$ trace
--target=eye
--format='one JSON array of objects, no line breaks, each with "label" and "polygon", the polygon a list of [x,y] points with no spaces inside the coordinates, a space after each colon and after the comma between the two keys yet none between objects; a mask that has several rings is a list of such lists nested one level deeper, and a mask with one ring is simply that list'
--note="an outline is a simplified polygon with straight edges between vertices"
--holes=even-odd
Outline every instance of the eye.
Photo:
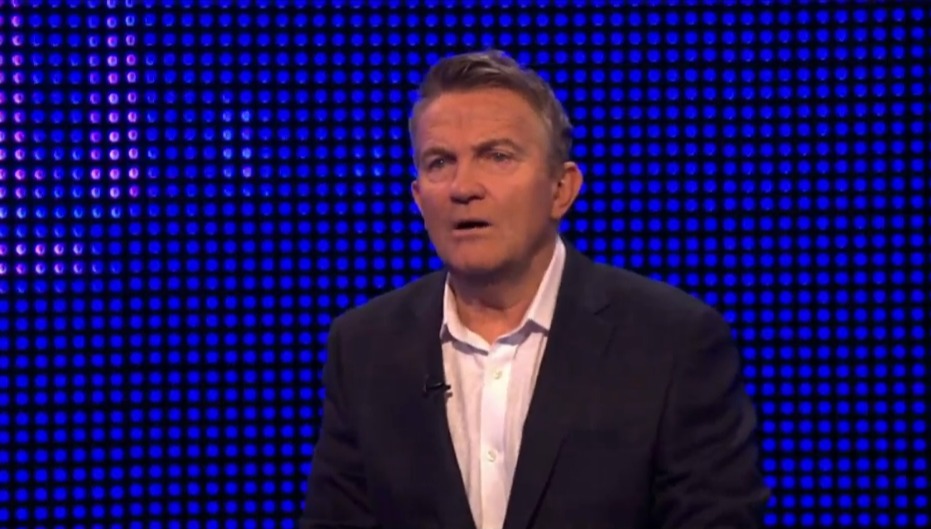
[{"label": "eye", "polygon": [[491,159],[497,162],[505,162],[511,160],[512,156],[508,153],[500,151],[492,151],[490,154]]},{"label": "eye", "polygon": [[428,161],[427,166],[427,170],[436,170],[445,167],[447,161],[446,158],[439,157]]}]

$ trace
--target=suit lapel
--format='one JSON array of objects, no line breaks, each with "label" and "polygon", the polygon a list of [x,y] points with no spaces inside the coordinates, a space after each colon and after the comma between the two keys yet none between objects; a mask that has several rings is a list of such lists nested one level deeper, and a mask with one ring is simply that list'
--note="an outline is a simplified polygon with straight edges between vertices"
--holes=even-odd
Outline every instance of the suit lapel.
[{"label": "suit lapel", "polygon": [[592,279],[594,264],[567,243],[566,264],[559,292],[550,333],[541,363],[537,381],[524,427],[523,435],[503,529],[524,529],[528,527],[544,490],[561,444],[576,409],[577,399],[591,379],[591,373],[596,367],[596,359],[607,345],[613,326],[599,317],[598,312],[606,306],[607,298]]},{"label": "suit lapel", "polygon": [[[419,397],[421,405],[410,411],[419,415],[414,422],[416,431],[409,432],[413,439],[421,439],[425,442],[419,444],[421,456],[420,468],[411,469],[416,472],[422,471],[427,478],[425,485],[432,493],[440,527],[453,527],[467,529],[474,529],[474,522],[449,431],[445,400],[445,396],[442,391],[432,391]],[[445,273],[436,273],[423,284],[423,291],[412,319],[410,313],[400,315],[404,320],[398,322],[398,328],[404,329],[396,342],[403,352],[410,354],[411,377],[417,379],[419,385],[423,385],[427,376],[434,380],[442,380],[444,372],[441,344],[439,335],[442,321],[442,299],[445,277]]]}]

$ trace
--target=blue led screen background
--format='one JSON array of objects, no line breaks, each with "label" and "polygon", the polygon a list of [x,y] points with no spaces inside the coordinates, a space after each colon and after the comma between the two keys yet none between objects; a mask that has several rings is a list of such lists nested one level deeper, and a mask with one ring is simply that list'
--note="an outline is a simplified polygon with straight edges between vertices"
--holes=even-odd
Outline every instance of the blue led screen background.
[{"label": "blue led screen background", "polygon": [[746,381],[760,408],[764,471],[775,492],[765,522],[772,527],[920,526],[928,523],[927,404],[931,197],[931,7],[923,3],[867,4],[689,5],[542,2],[454,3],[160,2],[0,2],[0,491],[0,527],[294,527],[311,461],[321,402],[319,379],[328,324],[338,313],[438,266],[407,192],[412,173],[405,122],[416,86],[429,64],[447,54],[489,47],[502,48],[552,82],[576,126],[574,155],[588,175],[582,197],[565,225],[566,237],[589,255],[675,284],[716,306],[731,322],[745,358]]}]

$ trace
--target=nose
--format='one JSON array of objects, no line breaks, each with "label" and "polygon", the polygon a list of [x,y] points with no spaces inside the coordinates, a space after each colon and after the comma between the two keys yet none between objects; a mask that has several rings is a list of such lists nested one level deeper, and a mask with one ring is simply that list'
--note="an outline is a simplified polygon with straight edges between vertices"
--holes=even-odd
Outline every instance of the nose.
[{"label": "nose", "polygon": [[458,163],[456,167],[450,187],[450,196],[453,201],[459,203],[467,203],[484,197],[487,191],[482,181],[479,168],[469,163]]}]

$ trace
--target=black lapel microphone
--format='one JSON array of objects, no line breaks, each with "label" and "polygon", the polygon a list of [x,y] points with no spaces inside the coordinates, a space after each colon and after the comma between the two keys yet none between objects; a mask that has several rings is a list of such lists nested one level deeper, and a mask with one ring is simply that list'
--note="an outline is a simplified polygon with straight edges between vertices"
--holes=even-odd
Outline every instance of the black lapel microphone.
[{"label": "black lapel microphone", "polygon": [[440,378],[435,378],[430,375],[425,376],[422,392],[425,397],[433,393],[449,391],[452,387],[446,383],[444,379]]}]

